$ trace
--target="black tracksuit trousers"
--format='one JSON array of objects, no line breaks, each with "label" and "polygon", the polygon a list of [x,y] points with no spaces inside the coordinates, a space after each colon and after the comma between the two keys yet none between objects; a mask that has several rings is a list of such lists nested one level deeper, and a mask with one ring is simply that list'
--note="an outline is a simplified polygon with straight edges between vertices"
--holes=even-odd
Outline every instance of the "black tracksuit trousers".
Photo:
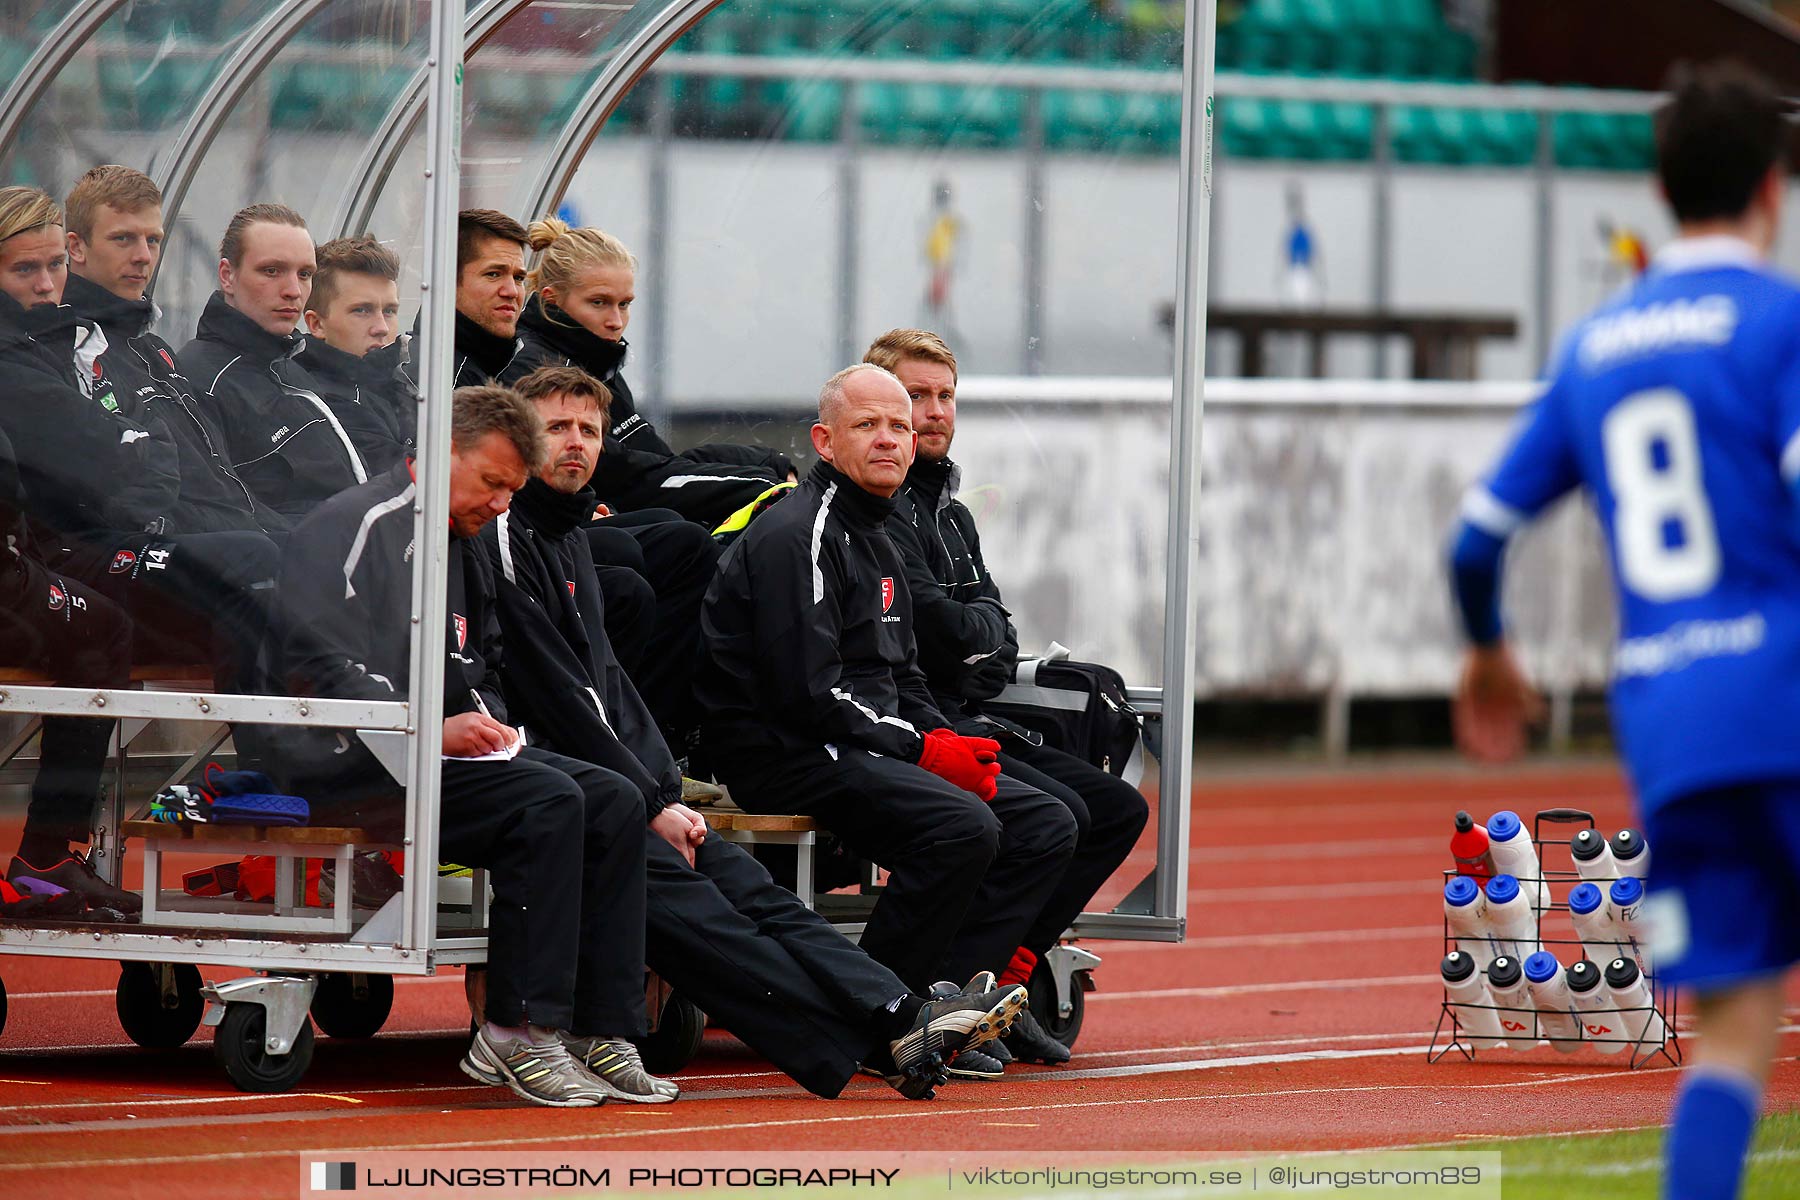
[{"label": "black tracksuit trousers", "polygon": [[995,800],[988,804],[917,766],[857,749],[821,748],[772,754],[722,753],[719,765],[735,800],[749,811],[802,813],[813,816],[857,854],[890,870],[889,881],[860,939],[863,951],[891,969],[914,993],[924,995],[934,981],[946,979],[960,983],[979,970],[1003,971],[1059,884],[1076,844],[1077,823],[1068,806],[1025,783],[1001,775]]},{"label": "black tracksuit trousers", "polygon": [[902,981],[772,881],[767,871],[743,849],[712,835],[697,848],[693,869],[676,850],[653,832],[648,834],[648,965],[670,985],[809,1091],[826,1098],[836,1098],[861,1063],[885,1048],[888,1039],[879,1032],[887,1006],[909,990]]},{"label": "black tracksuit trousers", "polygon": [[1077,823],[1078,841],[1066,871],[1020,944],[1040,956],[1051,947],[1129,855],[1148,820],[1148,804],[1135,787],[1084,760],[1050,746],[1032,746],[1016,738],[1004,739],[1000,761],[1004,773],[1041,790],[1066,806]]},{"label": "black tracksuit trousers", "polygon": [[644,808],[641,792],[621,775],[587,763],[528,746],[515,760],[486,762],[446,760],[443,764],[439,858],[488,870],[494,894],[490,910],[486,1017],[497,1025],[554,1027],[582,1036],[639,1037],[646,1032],[643,976],[645,919]]},{"label": "black tracksuit trousers", "polygon": [[[0,553],[0,663],[41,671],[63,687],[116,690],[129,684],[131,623],[122,609],[94,591],[30,560]],[[77,842],[88,841],[114,720],[52,716],[43,720],[38,765],[25,822],[25,833]]]},{"label": "black tracksuit trousers", "polygon": [[135,628],[132,661],[166,663],[196,652],[210,656],[219,689],[246,694],[268,689],[258,670],[259,656],[270,625],[279,552],[267,535],[247,530],[162,536],[143,534],[83,539],[65,547],[52,565],[82,580],[128,610]]}]

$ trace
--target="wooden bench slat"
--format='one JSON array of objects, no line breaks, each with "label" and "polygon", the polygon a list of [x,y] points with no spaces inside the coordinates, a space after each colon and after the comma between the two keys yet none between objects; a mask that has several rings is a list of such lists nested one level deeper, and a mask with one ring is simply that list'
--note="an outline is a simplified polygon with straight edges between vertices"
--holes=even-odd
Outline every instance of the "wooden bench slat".
[{"label": "wooden bench slat", "polygon": [[701,812],[711,829],[726,831],[767,832],[817,832],[821,828],[813,818],[801,815],[765,814],[734,812]]},{"label": "wooden bench slat", "polygon": [[185,840],[196,842],[264,841],[284,845],[323,845],[366,844],[372,842],[365,830],[354,827],[266,826],[240,824],[212,824],[166,823],[147,820],[122,821],[121,829],[124,836],[170,841]]}]

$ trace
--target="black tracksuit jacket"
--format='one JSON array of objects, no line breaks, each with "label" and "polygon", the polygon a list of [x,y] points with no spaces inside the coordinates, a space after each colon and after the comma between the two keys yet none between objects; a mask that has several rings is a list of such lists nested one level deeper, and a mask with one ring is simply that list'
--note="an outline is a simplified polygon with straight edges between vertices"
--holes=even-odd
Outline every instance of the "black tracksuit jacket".
[{"label": "black tracksuit jacket", "polygon": [[733,753],[768,754],[826,745],[858,748],[910,762],[919,760],[924,732],[950,724],[933,703],[917,658],[903,561],[885,526],[894,501],[868,493],[822,460],[783,502],[769,509],[726,551],[701,612],[706,655],[697,679],[697,696],[705,712],[702,734],[710,753],[719,760]]},{"label": "black tracksuit jacket", "polygon": [[609,769],[629,779],[646,798],[646,820],[681,798],[681,775],[656,723],[613,651],[604,628],[604,604],[584,528],[597,502],[591,488],[565,496],[535,477],[513,497],[511,508],[482,531],[478,541],[496,581],[501,626],[506,646],[506,667],[501,676],[514,722],[528,729],[532,744]]},{"label": "black tracksuit jacket", "polygon": [[260,502],[297,522],[328,498],[367,479],[369,474],[348,432],[320,394],[319,384],[295,360],[307,343],[298,333],[275,336],[229,305],[216,291],[201,314],[195,338],[180,350],[180,360],[193,382],[204,390],[201,405],[225,437],[232,468]]},{"label": "black tracksuit jacket", "polygon": [[37,306],[27,309],[0,293],[0,379],[5,380],[5,396],[0,405],[0,429],[10,441],[28,512],[45,553],[52,556],[68,537],[123,532],[161,531],[172,522],[179,488],[179,463],[173,445],[127,418],[111,384],[97,366],[106,338],[92,322],[80,320],[69,306]]},{"label": "black tracksuit jacket", "polygon": [[[406,699],[408,686],[412,594],[414,481],[406,463],[334,497],[299,524],[286,544],[279,581],[282,674],[292,695],[383,700]],[[507,712],[498,678],[502,644],[490,571],[471,539],[449,538],[444,717],[477,710],[476,691],[494,719],[506,722]]]},{"label": "black tracksuit jacket", "polygon": [[370,475],[382,473],[415,454],[418,394],[406,371],[410,338],[404,336],[392,344],[358,357],[331,346],[322,339],[309,337],[297,360],[316,384],[319,393],[350,438]]},{"label": "black tracksuit jacket", "polygon": [[956,497],[962,472],[952,461],[915,459],[888,522],[889,532],[904,557],[907,587],[912,600],[919,661],[937,701],[946,712],[974,711],[980,701],[991,699],[1009,682],[1018,656],[1018,634],[984,561],[973,515]]},{"label": "black tracksuit jacket", "polygon": [[244,530],[283,534],[292,526],[287,518],[258,502],[232,469],[226,456],[224,436],[204,411],[171,348],[151,328],[158,312],[151,299],[127,300],[80,276],[69,276],[64,299],[79,317],[97,323],[108,343],[99,360],[123,412],[133,422],[170,442],[178,453],[180,477],[179,495],[165,533],[173,534]]},{"label": "black tracksuit jacket", "polygon": [[[600,499],[631,508],[654,507],[673,502],[674,497],[657,494],[661,479],[671,474],[721,475],[721,485],[741,491],[746,474],[766,475],[771,486],[795,468],[787,456],[761,447],[733,444],[700,446],[687,453],[676,452],[636,407],[631,389],[621,373],[629,343],[600,338],[534,292],[525,305],[518,325],[522,347],[500,380],[511,384],[538,367],[549,365],[580,367],[606,384],[612,396],[605,447],[591,484]],[[761,489],[751,489],[741,504]]]}]

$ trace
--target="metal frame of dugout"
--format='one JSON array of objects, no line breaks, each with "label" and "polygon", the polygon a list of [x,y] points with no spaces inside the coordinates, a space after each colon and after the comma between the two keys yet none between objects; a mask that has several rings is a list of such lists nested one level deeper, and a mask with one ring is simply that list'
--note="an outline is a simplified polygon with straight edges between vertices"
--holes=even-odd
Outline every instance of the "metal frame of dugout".
[{"label": "metal frame of dugout", "polygon": [[[336,930],[241,928],[232,920],[162,925],[0,922],[0,953],[118,961],[120,1020],[133,1040],[145,1046],[179,1046],[204,1021],[217,1026],[214,1051],[234,1083],[250,1091],[282,1091],[298,1082],[310,1061],[314,1023],[330,1035],[373,1034],[392,999],[392,976],[424,976],[446,966],[485,962],[481,880],[445,881],[413,864],[431,861],[438,834],[442,660],[436,634],[445,621],[446,541],[448,505],[448,349],[452,336],[464,59],[527,0],[485,0],[469,8],[440,0],[432,5],[428,53],[397,111],[411,116],[382,126],[393,143],[425,116],[423,237],[420,443],[409,694],[405,701],[377,702],[184,691],[88,690],[0,681],[0,714],[113,716],[139,733],[148,722],[239,723],[352,730],[406,787],[402,847],[410,860],[401,891],[378,910],[339,909]],[[1082,914],[1070,936],[1177,942],[1185,937],[1193,713],[1191,703],[1160,704],[1162,697],[1194,694],[1195,554],[1211,161],[1214,0],[1186,0],[1177,291],[1162,689],[1133,689],[1133,703],[1160,716],[1160,807],[1156,867],[1114,912]],[[228,110],[317,4],[309,0],[284,0],[233,49],[158,175],[172,185],[167,222]],[[718,0],[661,0],[629,15],[630,27],[580,108],[590,127],[557,148],[558,189],[573,175],[563,160],[586,149],[599,125],[656,59]],[[37,99],[121,5],[115,0],[75,0],[7,90],[0,116],[0,155],[12,144]],[[104,874],[122,880],[123,754],[98,827]],[[1065,1016],[1096,956],[1072,946],[1055,955],[1049,973]],[[396,170],[397,145],[379,144],[363,160],[369,175],[349,181],[359,200]],[[202,983],[201,967],[249,968],[256,973],[215,985]],[[299,835],[282,882],[294,886],[293,858],[321,848]],[[862,922],[849,918],[839,926],[854,937]],[[249,832],[245,844],[273,844]],[[347,861],[342,843],[329,856]]]}]

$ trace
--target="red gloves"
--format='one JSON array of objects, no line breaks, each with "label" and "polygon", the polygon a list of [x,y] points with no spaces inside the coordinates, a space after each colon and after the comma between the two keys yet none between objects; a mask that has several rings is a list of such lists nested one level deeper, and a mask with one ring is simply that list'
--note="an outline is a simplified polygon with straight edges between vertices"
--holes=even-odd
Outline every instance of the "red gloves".
[{"label": "red gloves", "polygon": [[925,733],[918,765],[948,782],[972,792],[985,802],[992,802],[997,790],[996,778],[1001,773],[997,758],[1000,747],[994,739],[958,735],[945,727]]}]

